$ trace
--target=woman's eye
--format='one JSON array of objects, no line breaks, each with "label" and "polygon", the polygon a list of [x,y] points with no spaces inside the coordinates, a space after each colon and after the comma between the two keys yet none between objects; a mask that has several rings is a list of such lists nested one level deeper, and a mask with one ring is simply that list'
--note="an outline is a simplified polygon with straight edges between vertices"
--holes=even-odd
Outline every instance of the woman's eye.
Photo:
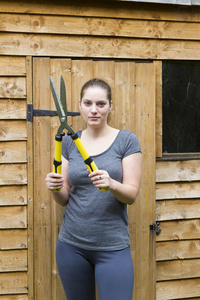
[{"label": "woman's eye", "polygon": [[86,101],[83,103],[87,106],[89,106],[91,104],[90,101]]},{"label": "woman's eye", "polygon": [[99,105],[97,106],[101,107],[105,106],[105,103],[103,102],[101,102],[97,104]]}]

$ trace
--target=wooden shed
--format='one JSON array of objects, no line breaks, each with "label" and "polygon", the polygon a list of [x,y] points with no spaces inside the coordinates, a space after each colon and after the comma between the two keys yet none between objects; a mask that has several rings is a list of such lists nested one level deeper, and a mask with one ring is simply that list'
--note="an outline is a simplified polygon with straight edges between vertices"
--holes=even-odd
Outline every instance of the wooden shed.
[{"label": "wooden shed", "polygon": [[[77,112],[80,87],[88,79],[95,77],[103,78],[111,85],[113,92],[114,109],[109,121],[115,128],[133,130],[140,140],[143,153],[143,176],[140,194],[135,204],[128,208],[132,255],[134,261],[135,273],[134,300],[200,299],[200,170],[199,149],[170,153],[163,150],[163,117],[164,78],[163,73],[167,63],[190,62],[199,66],[200,56],[200,0],[130,1],[85,1],[19,0],[4,1],[0,0],[0,300],[64,300],[65,298],[57,270],[54,253],[58,233],[62,220],[63,209],[53,202],[45,184],[46,174],[51,171],[54,152],[54,138],[59,122],[57,116],[37,116],[38,110],[55,110],[50,90],[50,74],[59,88],[60,73],[64,76],[67,88],[68,111]],[[75,130],[85,128],[81,118],[76,116],[69,120]],[[195,91],[197,105],[192,109],[198,113],[200,93]],[[190,81],[187,86],[187,95],[191,91],[190,87],[198,87],[198,82],[194,84]],[[160,223],[161,233],[156,235],[157,222]],[[171,120],[178,120],[179,107]],[[179,72],[177,76],[179,79],[184,72]]]}]

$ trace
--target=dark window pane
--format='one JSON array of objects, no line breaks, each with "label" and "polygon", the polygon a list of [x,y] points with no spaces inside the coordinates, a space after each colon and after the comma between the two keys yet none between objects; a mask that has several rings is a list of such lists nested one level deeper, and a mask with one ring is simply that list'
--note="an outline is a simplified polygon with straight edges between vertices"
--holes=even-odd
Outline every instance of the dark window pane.
[{"label": "dark window pane", "polygon": [[177,153],[200,152],[200,61],[163,61],[163,134],[163,153]]}]

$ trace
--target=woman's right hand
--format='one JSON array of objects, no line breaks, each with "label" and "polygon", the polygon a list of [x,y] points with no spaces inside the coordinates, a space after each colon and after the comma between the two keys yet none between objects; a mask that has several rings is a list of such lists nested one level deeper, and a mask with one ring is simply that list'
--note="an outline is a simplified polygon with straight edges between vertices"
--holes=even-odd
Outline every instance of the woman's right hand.
[{"label": "woman's right hand", "polygon": [[46,182],[47,188],[51,191],[59,189],[63,187],[64,183],[64,178],[61,174],[50,172],[52,173],[48,173],[45,180]]}]

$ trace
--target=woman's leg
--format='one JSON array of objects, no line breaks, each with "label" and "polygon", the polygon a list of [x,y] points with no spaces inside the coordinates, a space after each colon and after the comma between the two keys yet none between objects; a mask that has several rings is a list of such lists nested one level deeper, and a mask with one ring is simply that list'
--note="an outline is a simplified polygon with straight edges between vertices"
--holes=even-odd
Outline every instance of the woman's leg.
[{"label": "woman's leg", "polygon": [[130,248],[126,248],[126,249],[118,251],[106,252],[98,252],[98,259],[95,266],[95,273],[98,292],[99,296],[99,300],[132,300],[133,289],[134,277],[134,273],[132,260],[130,250]]},{"label": "woman's leg", "polygon": [[75,247],[66,244],[58,240],[56,248],[56,256],[57,266],[65,292],[67,300],[95,300],[95,287],[94,272],[94,268],[92,264],[88,261],[81,250]]}]

